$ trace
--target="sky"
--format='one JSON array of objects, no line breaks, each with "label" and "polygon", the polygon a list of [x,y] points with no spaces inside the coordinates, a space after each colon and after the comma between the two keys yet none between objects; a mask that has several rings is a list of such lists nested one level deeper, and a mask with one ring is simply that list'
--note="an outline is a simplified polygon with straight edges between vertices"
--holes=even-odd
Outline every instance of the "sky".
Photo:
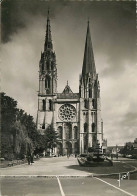
[{"label": "sky", "polygon": [[90,22],[90,29],[93,48],[96,68],[100,80],[102,117],[104,122],[104,136],[108,141],[108,145],[124,145],[124,143],[129,141],[133,142],[137,135],[137,72],[136,65],[137,61],[136,56],[136,1],[69,1],[25,0],[18,1],[16,0],[2,0],[1,29],[2,33],[1,40],[1,83],[2,91],[11,97],[18,101],[18,107],[24,109],[27,113],[32,115],[36,121],[38,99],[37,95],[38,87],[38,74],[41,51],[43,52],[46,27],[47,11],[50,7],[50,16],[53,45],[56,54],[58,75],[58,92],[62,92],[68,80],[68,82],[73,92],[78,92],[79,86],[79,73],[81,75],[87,26],[88,17]]}]

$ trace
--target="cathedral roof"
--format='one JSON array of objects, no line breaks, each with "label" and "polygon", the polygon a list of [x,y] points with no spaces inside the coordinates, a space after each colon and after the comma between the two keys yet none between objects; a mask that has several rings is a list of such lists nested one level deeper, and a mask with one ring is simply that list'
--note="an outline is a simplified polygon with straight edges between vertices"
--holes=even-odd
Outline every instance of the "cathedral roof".
[{"label": "cathedral roof", "polygon": [[91,38],[89,24],[89,20],[88,23],[87,30],[86,39],[85,46],[84,57],[83,61],[82,76],[84,77],[89,73],[91,73],[92,76],[96,74],[96,69],[94,59],[94,57],[92,45]]},{"label": "cathedral roof", "polygon": [[69,85],[68,86],[68,81],[67,84],[64,89],[62,93],[65,94],[72,94],[73,93]]}]

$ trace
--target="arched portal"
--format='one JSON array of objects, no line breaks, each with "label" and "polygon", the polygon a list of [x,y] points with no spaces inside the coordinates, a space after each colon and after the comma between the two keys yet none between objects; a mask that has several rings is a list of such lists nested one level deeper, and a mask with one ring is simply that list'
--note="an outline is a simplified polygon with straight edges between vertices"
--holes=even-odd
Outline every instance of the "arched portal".
[{"label": "arched portal", "polygon": [[68,140],[72,139],[72,124],[70,123],[65,123],[64,125],[65,135],[65,139]]},{"label": "arched portal", "polygon": [[74,139],[78,139],[78,127],[76,126],[75,125],[73,129],[74,133]]},{"label": "arched portal", "polygon": [[63,133],[62,126],[59,126],[57,130],[58,130],[59,139],[62,139],[63,137]]},{"label": "arched portal", "polygon": [[74,153],[77,154],[79,153],[79,147],[78,142],[75,142],[74,145]]},{"label": "arched portal", "polygon": [[88,124],[86,123],[84,123],[84,152],[87,153],[88,149]]},{"label": "arched portal", "polygon": [[63,147],[61,142],[60,141],[57,145],[58,153],[58,155],[61,155],[62,157],[63,153]]},{"label": "arched portal", "polygon": [[68,141],[67,140],[66,145],[67,155],[73,154],[72,153],[72,143]]}]

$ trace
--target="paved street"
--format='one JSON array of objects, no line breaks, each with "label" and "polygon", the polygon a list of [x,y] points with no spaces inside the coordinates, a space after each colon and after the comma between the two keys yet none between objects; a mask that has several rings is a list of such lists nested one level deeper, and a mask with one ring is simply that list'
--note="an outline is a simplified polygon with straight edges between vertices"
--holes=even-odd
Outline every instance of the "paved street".
[{"label": "paved street", "polygon": [[[77,196],[92,196],[90,195],[97,196],[124,196],[128,195],[133,196],[137,195],[137,190],[136,186],[137,182],[136,180],[122,180],[120,188],[118,186],[118,177],[116,174],[115,178],[111,177],[104,177],[106,178],[100,176],[96,177],[92,177],[92,173],[103,173],[103,171],[109,172],[116,171],[116,165],[110,168],[90,167],[80,167],[77,162],[77,159],[70,157],[69,159],[65,157],[57,157],[55,158],[43,158],[36,162],[32,165],[27,165],[27,164],[10,167],[1,169],[1,175],[3,175],[1,179],[1,195],[4,196]],[[117,162],[118,165],[121,170],[126,171],[133,170],[133,168],[128,165]],[[120,164],[122,165],[120,168]]]},{"label": "paved street", "polygon": [[114,173],[130,171],[134,169],[134,168],[129,165],[127,165],[118,161],[119,162],[114,162],[114,166],[113,167],[109,166],[111,167],[80,167],[78,163],[76,158],[72,157],[69,158],[69,159],[66,157],[54,157],[52,158],[42,158],[38,161],[35,161],[35,163],[31,165],[26,164],[18,165],[13,167],[1,168],[1,175],[71,175],[76,176],[87,175],[95,173],[99,174],[106,173],[111,174],[109,173]]},{"label": "paved street", "polygon": [[[90,195],[97,196],[124,196],[129,195],[131,196],[136,195],[137,192],[135,188],[136,184],[137,184],[136,181],[123,181],[121,185],[121,189],[117,189],[118,187],[118,183],[116,179],[103,179],[104,183],[98,179],[90,177],[76,177],[78,178],[71,177],[67,178],[61,177],[60,176],[59,181],[56,177],[52,178],[37,177],[29,178],[18,177],[14,178],[8,178],[10,177],[6,178],[2,178],[1,183],[1,195],[4,196],[77,196],[92,196]],[[105,182],[110,182],[108,183],[114,185],[114,187],[105,183]]]}]

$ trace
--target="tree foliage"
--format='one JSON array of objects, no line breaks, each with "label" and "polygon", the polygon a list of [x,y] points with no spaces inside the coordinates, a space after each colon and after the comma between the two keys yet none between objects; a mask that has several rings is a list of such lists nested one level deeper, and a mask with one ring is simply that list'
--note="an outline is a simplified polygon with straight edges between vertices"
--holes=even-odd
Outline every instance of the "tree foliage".
[{"label": "tree foliage", "polygon": [[5,93],[1,93],[1,142],[1,156],[7,158],[11,159],[19,157],[22,158],[24,154],[31,153],[35,147],[36,143],[36,139],[38,134],[36,128],[36,126],[33,120],[33,117],[29,115],[22,110],[17,108],[17,101],[16,101],[12,98],[8,96],[7,97]]},{"label": "tree foliage", "polygon": [[45,138],[47,146],[46,144],[47,149],[48,148],[49,148],[53,149],[51,148],[56,147],[58,135],[56,131],[55,130],[52,125],[49,125],[47,129],[45,131]]},{"label": "tree foliage", "polygon": [[1,156],[7,158],[11,159],[16,158],[23,158],[23,156],[32,153],[32,152],[37,153],[42,152],[48,148],[52,148],[56,146],[58,136],[54,129],[52,125],[48,126],[48,127],[45,131],[44,136],[37,132],[36,125],[32,116],[27,114],[24,110],[17,108],[17,101],[3,93],[1,93],[1,119],[2,123],[1,130]]}]

